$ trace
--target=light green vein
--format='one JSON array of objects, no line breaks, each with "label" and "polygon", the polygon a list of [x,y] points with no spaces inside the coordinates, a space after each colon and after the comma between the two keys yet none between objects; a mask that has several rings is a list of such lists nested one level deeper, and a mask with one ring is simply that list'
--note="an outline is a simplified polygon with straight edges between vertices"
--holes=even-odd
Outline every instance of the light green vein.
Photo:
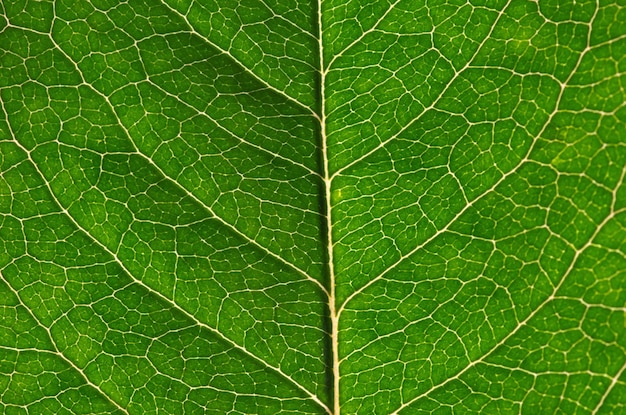
[{"label": "light green vein", "polygon": [[443,96],[448,90],[448,89],[453,83],[466,69],[470,67],[474,59],[478,54],[485,43],[490,37],[507,8],[511,4],[512,0],[509,0],[500,12],[492,25],[490,29],[476,49],[473,55],[469,58],[464,66],[458,70],[454,69],[454,75],[433,101],[433,103],[426,107],[402,128],[389,138],[381,142],[375,147],[350,162],[336,171],[332,175],[331,180],[377,151],[382,148],[388,143],[392,141],[401,135],[405,131],[424,114],[430,110],[436,108]]},{"label": "light green vein", "polygon": [[[464,368],[456,374],[437,385],[433,385],[430,389],[404,403],[390,415],[397,415],[402,410],[418,400],[426,396],[443,385],[459,378],[473,367],[482,362],[489,357],[491,353],[507,342],[511,338],[535,316],[543,307],[556,298],[556,294],[563,285],[567,278],[574,269],[576,263],[581,254],[589,247],[593,245],[593,241],[603,228],[615,215],[619,214],[626,213],[626,208],[615,211],[613,209],[597,227],[587,243],[575,252],[569,267],[561,278],[559,282],[553,289],[550,295],[535,308],[526,318],[519,322],[513,330],[482,355],[481,357],[471,362]],[[624,177],[626,174],[626,168],[625,166],[619,183],[616,187],[614,194],[614,203],[616,200],[616,195],[617,191],[624,182]]]},{"label": "light green vein", "polygon": [[[186,188],[179,184],[175,179],[168,175],[149,157],[138,150],[128,130],[123,124],[117,115],[112,104],[107,96],[95,88],[86,81],[82,72],[77,65],[57,43],[50,34],[46,34],[54,46],[71,62],[82,81],[81,85],[85,86],[102,98],[107,104],[109,108],[115,116],[120,127],[125,133],[132,144],[136,154],[143,158],[165,178],[168,178],[173,184],[206,210],[209,214],[237,235],[252,244],[263,252],[271,256],[294,270],[305,278],[319,287],[327,296],[328,292],[322,283],[294,264],[289,262],[277,254],[262,245],[242,232],[233,225],[228,222],[215,213],[213,209],[196,196]],[[34,33],[42,34],[39,31]]]},{"label": "light green vein", "polygon": [[[344,302],[341,306],[339,313],[344,309],[349,302],[369,287],[386,276],[390,272],[399,266],[405,260],[411,256],[445,232],[466,212],[478,201],[487,195],[496,190],[498,186],[515,173],[527,162],[533,161],[529,158],[532,153],[539,138],[550,124],[555,115],[558,113],[560,104],[567,84],[576,73],[585,55],[584,52],[579,55],[578,59],[571,72],[565,81],[561,83],[559,93],[553,110],[549,115],[543,126],[536,136],[532,144],[528,149],[526,153],[516,166],[504,174],[491,186],[465,206],[443,227],[417,246],[404,255],[403,255],[380,274],[359,289],[354,291]],[[596,11],[589,24],[589,29],[587,43],[589,46],[591,33],[591,27],[598,9],[596,7]]]},{"label": "light green vein", "polygon": [[[233,56],[228,50],[222,48],[212,41],[207,37],[200,34],[191,23],[185,14],[184,14],[172,7],[163,0],[162,4],[185,21],[185,22],[189,28],[190,32],[202,39],[211,46],[227,56],[235,62],[237,62],[244,71],[268,88],[278,93],[285,98],[311,113],[316,119],[320,119],[316,111],[312,108],[296,99],[285,92],[275,87],[266,81]],[[190,6],[191,8],[191,1]]]},{"label": "light green vein", "polygon": [[37,324],[40,327],[48,334],[48,337],[54,347],[53,354],[61,359],[69,365],[77,372],[84,382],[96,390],[102,396],[119,410],[128,415],[129,413],[126,408],[123,407],[109,396],[97,385],[92,382],[74,362],[61,353],[57,344],[53,338],[48,327],[44,326],[41,322],[24,303],[18,292],[9,283],[0,270],[0,277],[5,281],[8,288],[15,296],[18,300],[20,304]]},{"label": "light green vein", "polygon": [[[9,124],[7,118],[7,123],[12,134],[14,143],[26,154],[28,159],[43,181],[50,196],[57,205],[63,214],[67,216],[74,226],[81,231],[91,239],[117,263],[132,280],[150,293],[175,309],[178,310],[197,325],[211,332],[230,345],[241,352],[259,362],[264,366],[278,374],[306,395],[328,413],[331,413],[327,406],[312,392],[294,380],[281,369],[266,362],[260,357],[254,354],[224,335],[218,330],[204,323],[192,314],[179,305],[134,276],[117,255],[81,226],[57,198],[45,176],[33,159],[30,151],[21,144],[17,139]],[[0,105],[5,113],[4,105],[0,100]]]},{"label": "light green vein", "polygon": [[607,398],[614,389],[618,383],[622,382],[620,379],[624,373],[626,369],[626,361],[621,368],[612,378],[609,386],[603,394],[597,405],[594,409],[591,414],[594,415],[598,413],[601,410],[605,403]]}]

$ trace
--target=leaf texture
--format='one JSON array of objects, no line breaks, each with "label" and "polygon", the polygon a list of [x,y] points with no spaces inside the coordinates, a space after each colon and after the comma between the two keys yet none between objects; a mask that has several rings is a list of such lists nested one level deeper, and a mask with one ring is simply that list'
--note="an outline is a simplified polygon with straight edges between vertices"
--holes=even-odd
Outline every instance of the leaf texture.
[{"label": "leaf texture", "polygon": [[619,414],[626,411],[626,25],[626,7],[619,2],[531,0],[444,2],[437,0],[282,0],[40,1],[10,0],[0,6],[0,412],[8,414],[549,414]]}]

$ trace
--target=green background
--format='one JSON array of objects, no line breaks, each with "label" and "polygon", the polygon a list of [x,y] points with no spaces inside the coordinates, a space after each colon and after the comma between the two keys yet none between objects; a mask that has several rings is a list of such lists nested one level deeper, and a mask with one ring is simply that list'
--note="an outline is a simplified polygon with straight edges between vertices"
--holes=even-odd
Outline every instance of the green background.
[{"label": "green background", "polygon": [[[11,0],[0,3],[0,412],[7,414],[333,414],[333,359],[340,361],[339,400],[342,414],[618,414],[626,411],[626,24],[626,3],[602,1],[556,1],[324,0],[319,3],[291,0],[35,1]],[[332,315],[338,315],[338,356],[332,356]]]}]

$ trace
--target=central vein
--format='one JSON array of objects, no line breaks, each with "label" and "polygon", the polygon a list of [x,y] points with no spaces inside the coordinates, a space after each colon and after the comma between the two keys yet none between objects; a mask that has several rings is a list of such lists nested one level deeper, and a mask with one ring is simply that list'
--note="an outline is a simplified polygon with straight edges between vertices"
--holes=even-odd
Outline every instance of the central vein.
[{"label": "central vein", "polygon": [[338,347],[339,316],[336,304],[336,287],[334,267],[333,246],[331,211],[331,190],[332,180],[330,176],[329,166],[328,147],[326,128],[325,95],[325,79],[327,71],[325,67],[322,34],[322,0],[318,0],[318,35],[320,75],[319,86],[320,90],[319,99],[321,100],[320,115],[320,129],[322,150],[323,166],[323,173],[326,227],[326,247],[328,264],[329,280],[329,292],[328,301],[331,323],[331,343],[332,365],[333,391],[333,401],[332,410],[334,415],[340,415],[339,383],[340,379]]}]

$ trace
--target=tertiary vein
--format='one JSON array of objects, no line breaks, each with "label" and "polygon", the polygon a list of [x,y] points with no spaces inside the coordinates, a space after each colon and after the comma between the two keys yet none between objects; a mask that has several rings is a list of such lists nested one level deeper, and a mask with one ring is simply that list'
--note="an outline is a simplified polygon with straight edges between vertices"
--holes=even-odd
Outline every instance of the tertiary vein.
[{"label": "tertiary vein", "polygon": [[101,249],[108,254],[133,281],[146,290],[152,295],[179,311],[192,321],[198,326],[209,331],[228,344],[235,349],[237,349],[269,369],[275,372],[292,384],[327,412],[330,413],[326,404],[320,400],[318,396],[296,381],[283,371],[280,367],[272,365],[228,337],[223,334],[217,329],[201,321],[193,314],[182,307],[177,303],[151,287],[133,274],[119,258],[118,255],[97,239],[80,224],[60,201],[56,196],[50,184],[41,170],[38,165],[32,158],[31,151],[20,142],[12,129],[8,119],[8,112],[4,109],[4,104],[0,99],[0,107],[5,113],[7,125],[13,137],[13,141],[26,155],[28,159],[41,178],[51,198],[61,211],[70,221],[73,225],[91,239]]},{"label": "tertiary vein", "polygon": [[[253,71],[243,64],[227,50],[221,47],[207,37],[200,34],[195,28],[189,20],[187,16],[171,6],[164,0],[162,2],[166,7],[185,21],[191,32],[200,38],[203,39],[210,45],[236,62],[249,74],[268,88],[278,93],[286,98],[300,107],[305,109],[318,119],[320,118],[316,111],[312,108],[286,93],[286,92],[279,89],[272,85],[264,79],[259,76]],[[190,2],[190,8],[192,3]]]},{"label": "tertiary vein", "polygon": [[82,369],[77,366],[73,361],[68,358],[61,352],[48,327],[43,324],[26,305],[19,294],[8,281],[0,270],[0,278],[4,280],[8,288],[17,299],[20,304],[34,321],[40,327],[46,332],[51,343],[54,348],[52,352],[54,355],[58,357],[75,370],[85,383],[97,391],[102,396],[119,410],[128,415],[130,413],[122,406],[100,388],[100,386],[92,382],[85,374]]},{"label": "tertiary vein", "polygon": [[[133,147],[137,155],[144,159],[164,177],[169,179],[173,184],[206,210],[214,218],[236,234],[262,251],[293,269],[299,274],[314,284],[328,296],[327,288],[318,280],[312,277],[305,271],[267,248],[241,231],[218,215],[212,208],[199,198],[192,192],[180,184],[172,177],[167,174],[160,166],[156,164],[152,158],[140,151],[135,144],[129,131],[119,118],[112,103],[110,101],[109,97],[88,83],[79,67],[64,50],[60,47],[50,33],[46,34],[56,49],[65,56],[68,61],[73,65],[77,73],[80,77],[83,85],[87,87],[104,100],[114,116],[120,127],[125,133]],[[35,33],[42,34],[40,32]]]},{"label": "tertiary vein", "polygon": [[[576,63],[565,81],[559,84],[559,92],[553,109],[542,127],[535,137],[525,154],[515,166],[506,172],[487,189],[468,203],[447,222],[447,224],[434,233],[424,241],[399,258],[377,276],[348,296],[339,308],[339,315],[346,308],[347,304],[373,284],[382,279],[407,259],[438,237],[443,234],[466,212],[480,200],[497,189],[500,184],[513,175],[526,163],[533,160],[529,157],[534,150],[536,144],[559,110],[560,104],[567,85],[578,69],[585,55],[585,51],[580,53]],[[597,13],[598,7],[596,7],[596,11],[588,24],[589,28],[588,32],[587,45],[590,45],[591,30],[594,19]],[[587,47],[586,51],[591,50]]]}]

